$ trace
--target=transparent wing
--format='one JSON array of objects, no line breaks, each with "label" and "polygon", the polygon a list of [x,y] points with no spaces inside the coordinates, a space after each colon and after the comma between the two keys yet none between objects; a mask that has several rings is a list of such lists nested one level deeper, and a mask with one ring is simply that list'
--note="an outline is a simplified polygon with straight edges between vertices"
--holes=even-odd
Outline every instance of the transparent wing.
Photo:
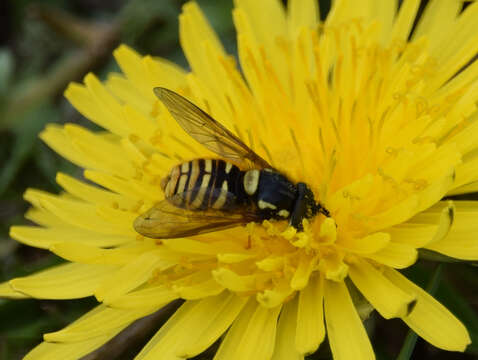
[{"label": "transparent wing", "polygon": [[233,134],[222,125],[198,107],[180,95],[172,91],[165,88],[158,87],[153,90],[157,96],[168,109],[171,114],[185,131],[196,140],[210,150],[222,157],[238,162],[243,162],[247,159],[253,163],[254,167],[261,168],[272,168],[267,161],[258,155]]},{"label": "transparent wing", "polygon": [[[203,210],[199,210],[183,207],[188,197],[190,192],[184,193],[175,195],[158,203],[145,213],[139,216],[134,223],[134,227],[137,232],[149,238],[174,238],[191,236],[220,230],[246,224],[252,221],[259,221],[258,216],[244,205],[227,211],[210,208]],[[229,197],[235,195],[228,193]],[[227,201],[231,201],[230,197]]]}]

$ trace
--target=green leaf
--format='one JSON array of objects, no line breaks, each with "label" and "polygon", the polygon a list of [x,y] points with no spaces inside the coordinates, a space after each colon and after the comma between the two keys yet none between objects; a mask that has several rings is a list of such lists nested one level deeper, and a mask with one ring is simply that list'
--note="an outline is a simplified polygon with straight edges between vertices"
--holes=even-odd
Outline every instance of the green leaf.
[{"label": "green leaf", "polygon": [[128,43],[134,43],[139,37],[145,33],[148,27],[160,18],[163,19],[173,19],[176,23],[177,11],[172,1],[142,0],[130,0],[122,9],[118,16],[118,20],[121,24],[121,33],[122,41]]},{"label": "green leaf", "polygon": [[14,61],[11,52],[7,49],[2,48],[0,51],[0,96],[5,95],[11,82],[12,75],[14,67]]},{"label": "green leaf", "polygon": [[15,250],[19,247],[19,243],[13,240],[6,238],[0,238],[0,260],[2,261],[13,254]]},{"label": "green leaf", "polygon": [[41,103],[32,107],[21,117],[24,119],[18,119],[17,124],[22,124],[12,128],[16,134],[16,138],[11,150],[9,151],[11,155],[3,166],[0,176],[0,196],[4,193],[15,177],[18,171],[31,154],[37,139],[38,133],[42,130],[46,123],[54,120],[58,117],[58,113],[53,106],[46,103]]}]

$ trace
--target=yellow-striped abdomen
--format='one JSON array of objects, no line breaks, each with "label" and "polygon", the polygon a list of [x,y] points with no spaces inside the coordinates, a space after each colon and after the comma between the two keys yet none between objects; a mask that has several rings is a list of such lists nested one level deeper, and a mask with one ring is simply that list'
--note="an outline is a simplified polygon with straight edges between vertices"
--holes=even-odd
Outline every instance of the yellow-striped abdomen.
[{"label": "yellow-striped abdomen", "polygon": [[235,198],[230,194],[237,188],[236,184],[240,177],[241,172],[238,167],[228,162],[216,159],[197,159],[175,166],[163,183],[163,188],[166,198],[171,199],[176,206],[192,209],[205,209],[209,208],[220,209],[224,209],[231,205],[231,198]]}]

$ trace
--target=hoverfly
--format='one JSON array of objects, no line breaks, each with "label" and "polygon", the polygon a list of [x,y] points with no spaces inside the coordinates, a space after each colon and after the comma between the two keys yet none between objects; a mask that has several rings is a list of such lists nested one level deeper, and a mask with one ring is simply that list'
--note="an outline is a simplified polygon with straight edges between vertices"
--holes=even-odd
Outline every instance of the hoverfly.
[{"label": "hoverfly", "polygon": [[[328,211],[315,201],[313,193],[307,185],[301,182],[294,184],[246,145],[236,136],[198,107],[180,95],[165,88],[158,87],[153,90],[181,127],[193,138],[207,148],[226,160],[218,159],[195,159],[175,166],[161,183],[165,198],[135,220],[134,227],[138,233],[151,238],[174,238],[195,235],[243,225],[252,222],[260,222],[266,219],[288,219],[290,224],[299,231],[303,230],[302,223],[303,218],[310,219],[320,212],[329,217]],[[234,164],[239,164],[244,170]]]}]

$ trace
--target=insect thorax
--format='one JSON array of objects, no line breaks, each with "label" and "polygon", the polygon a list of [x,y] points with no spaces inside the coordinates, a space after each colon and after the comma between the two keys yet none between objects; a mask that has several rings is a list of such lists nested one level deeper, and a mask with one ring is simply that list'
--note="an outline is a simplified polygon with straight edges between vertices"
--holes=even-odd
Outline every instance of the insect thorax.
[{"label": "insect thorax", "polygon": [[297,196],[297,187],[292,183],[283,175],[271,169],[258,170],[254,169],[245,172],[243,182],[244,191],[251,197],[255,203],[258,211],[263,219],[277,218],[287,219],[292,212]]}]

